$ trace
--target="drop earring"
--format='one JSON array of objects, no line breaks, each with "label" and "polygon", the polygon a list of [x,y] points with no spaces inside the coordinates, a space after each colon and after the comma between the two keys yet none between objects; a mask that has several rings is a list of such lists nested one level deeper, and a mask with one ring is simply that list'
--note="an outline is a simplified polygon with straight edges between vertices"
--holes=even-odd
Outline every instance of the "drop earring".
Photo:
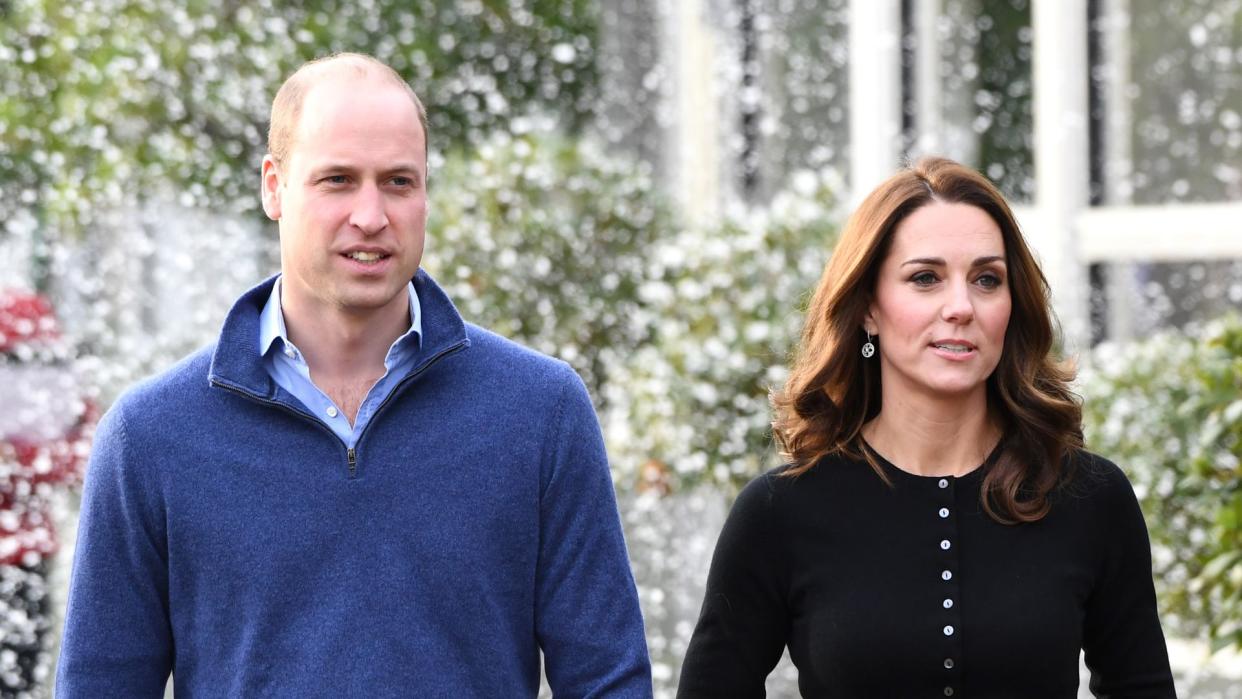
[{"label": "drop earring", "polygon": [[876,350],[874,345],[871,340],[871,336],[869,332],[867,332],[867,340],[861,349],[861,353],[864,358],[869,358],[873,356]]}]

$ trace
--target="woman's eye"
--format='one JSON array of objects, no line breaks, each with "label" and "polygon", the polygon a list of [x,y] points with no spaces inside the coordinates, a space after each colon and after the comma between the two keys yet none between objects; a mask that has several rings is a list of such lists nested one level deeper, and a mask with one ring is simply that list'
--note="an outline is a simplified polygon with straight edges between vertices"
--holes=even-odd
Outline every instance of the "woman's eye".
[{"label": "woman's eye", "polygon": [[996,275],[991,273],[982,275],[977,279],[977,283],[986,288],[990,289],[999,288],[1002,284],[1002,280]]},{"label": "woman's eye", "polygon": [[917,285],[922,286],[929,286],[938,281],[935,275],[930,272],[925,271],[916,274],[911,277],[911,281]]}]

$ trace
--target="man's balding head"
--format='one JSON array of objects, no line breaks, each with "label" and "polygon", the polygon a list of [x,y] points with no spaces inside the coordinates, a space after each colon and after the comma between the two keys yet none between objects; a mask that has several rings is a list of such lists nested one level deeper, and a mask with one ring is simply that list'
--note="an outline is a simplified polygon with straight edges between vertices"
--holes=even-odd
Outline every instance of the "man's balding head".
[{"label": "man's balding head", "polygon": [[317,84],[334,79],[361,80],[379,80],[401,86],[408,94],[416,108],[424,137],[424,151],[427,146],[428,123],[425,108],[415,92],[395,70],[373,57],[357,53],[338,53],[305,63],[283,83],[273,100],[268,137],[268,151],[277,163],[285,163],[295,143],[298,125],[306,95]]}]

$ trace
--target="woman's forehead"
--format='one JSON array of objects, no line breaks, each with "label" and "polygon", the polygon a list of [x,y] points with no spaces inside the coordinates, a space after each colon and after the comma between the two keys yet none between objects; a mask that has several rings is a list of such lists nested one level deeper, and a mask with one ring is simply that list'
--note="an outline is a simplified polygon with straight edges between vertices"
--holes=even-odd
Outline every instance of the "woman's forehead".
[{"label": "woman's forehead", "polygon": [[1005,247],[1000,228],[987,212],[972,205],[957,203],[933,202],[916,210],[901,221],[893,232],[888,258],[900,264],[907,259],[928,257],[945,259],[992,257],[1005,257]]}]

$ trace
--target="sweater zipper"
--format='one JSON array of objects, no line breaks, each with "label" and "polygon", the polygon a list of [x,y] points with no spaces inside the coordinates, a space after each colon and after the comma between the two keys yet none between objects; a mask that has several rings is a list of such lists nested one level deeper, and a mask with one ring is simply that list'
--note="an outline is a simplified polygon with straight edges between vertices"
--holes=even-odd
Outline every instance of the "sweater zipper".
[{"label": "sweater zipper", "polygon": [[[212,385],[238,394],[255,401],[273,406],[283,411],[308,421],[328,432],[346,451],[348,477],[351,481],[356,478],[357,468],[357,456],[355,447],[350,447],[328,426],[308,413],[291,407],[281,402],[259,396],[246,390],[223,383],[218,380],[212,380]],[[432,366],[444,357],[464,349],[467,343],[463,340],[439,352],[398,383],[376,409],[367,425],[359,435],[357,442],[360,443],[367,430],[387,404],[409,383],[424,373]]]},{"label": "sweater zipper", "polygon": [[272,406],[282,411],[311,423],[329,433],[342,447],[346,448],[347,457],[351,470],[351,476],[354,462],[353,449],[348,447],[332,429],[325,424],[308,413],[289,406],[281,402],[259,396],[246,390],[223,383],[217,380],[212,380],[212,385],[225,390],[235,393],[253,401]]},{"label": "sweater zipper", "polygon": [[420,376],[441,359],[463,349],[467,343],[463,340],[441,351],[432,357],[413,372],[400,381],[384,399],[372,414],[371,418],[358,437],[358,442],[361,442],[367,431],[386,406],[411,382]]}]

